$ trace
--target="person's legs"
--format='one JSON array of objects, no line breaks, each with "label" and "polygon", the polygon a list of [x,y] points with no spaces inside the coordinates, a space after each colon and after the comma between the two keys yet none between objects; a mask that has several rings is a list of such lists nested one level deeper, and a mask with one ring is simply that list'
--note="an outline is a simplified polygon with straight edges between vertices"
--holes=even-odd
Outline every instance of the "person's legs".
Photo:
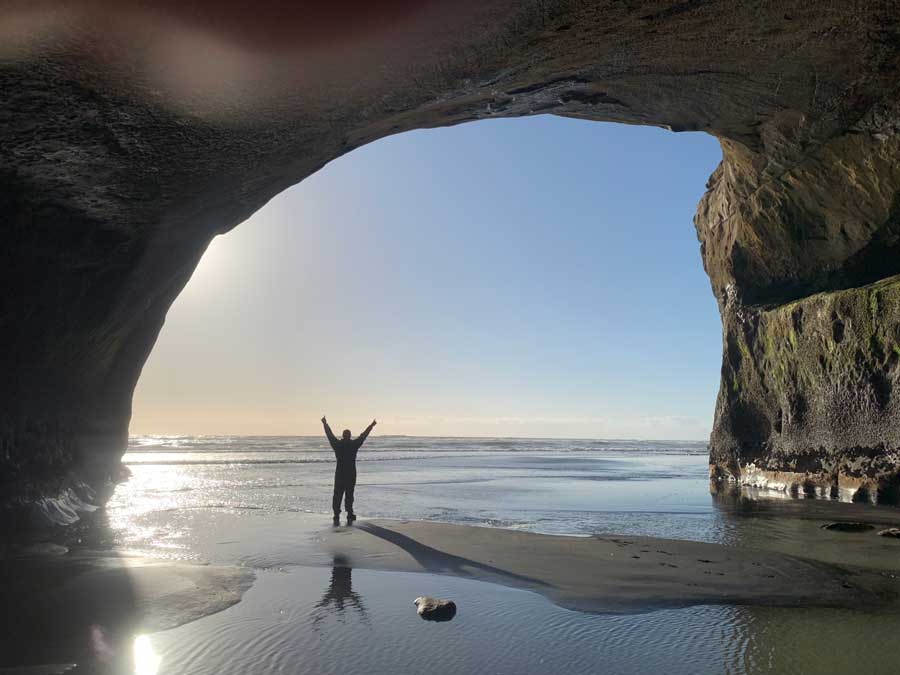
[{"label": "person's legs", "polygon": [[355,520],[356,517],[353,508],[356,477],[352,476],[349,480],[345,488],[345,507],[347,514],[348,520]]},{"label": "person's legs", "polygon": [[336,477],[334,485],[333,498],[332,502],[334,518],[336,519],[339,517],[341,510],[341,502],[344,495],[344,486]]}]

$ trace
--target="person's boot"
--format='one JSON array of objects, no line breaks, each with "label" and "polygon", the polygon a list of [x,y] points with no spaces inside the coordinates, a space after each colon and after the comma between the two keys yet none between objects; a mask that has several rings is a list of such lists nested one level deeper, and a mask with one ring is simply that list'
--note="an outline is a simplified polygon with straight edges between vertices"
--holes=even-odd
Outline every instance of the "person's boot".
[{"label": "person's boot", "polygon": [[355,521],[357,517],[356,517],[355,513],[351,512],[347,512],[347,523],[351,523]]},{"label": "person's boot", "polygon": [[340,515],[339,513],[335,513],[333,517],[333,523],[336,527],[340,525]]}]

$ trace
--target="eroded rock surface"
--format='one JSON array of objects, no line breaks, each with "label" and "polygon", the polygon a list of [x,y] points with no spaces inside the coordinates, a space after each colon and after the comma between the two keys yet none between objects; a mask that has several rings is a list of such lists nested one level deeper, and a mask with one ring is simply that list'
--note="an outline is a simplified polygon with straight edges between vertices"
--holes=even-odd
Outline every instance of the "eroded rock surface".
[{"label": "eroded rock surface", "polygon": [[900,91],[900,4],[882,1],[755,3],[716,1],[552,2],[398,0],[384,3],[321,3],[286,12],[282,3],[29,1],[0,6],[0,238],[0,472],[4,504],[23,505],[68,493],[100,503],[120,474],[134,386],[171,305],[213,237],[239,224],[273,196],[342,154],[388,134],[480,119],[548,113],[586,119],[645,124],[712,133],[722,141],[723,161],[711,178],[695,220],[704,263],[723,314],[724,360],[710,459],[715,478],[814,489],[846,488],[867,498],[887,498],[897,484],[898,457],[895,350],[900,188]]},{"label": "eroded rock surface", "polygon": [[900,360],[900,277],[890,277],[866,286],[816,294],[770,308],[746,308],[724,303],[724,350],[722,378],[712,439],[711,462],[715,473],[730,474],[751,485],[866,500],[896,501],[900,460],[900,402],[894,394]]}]

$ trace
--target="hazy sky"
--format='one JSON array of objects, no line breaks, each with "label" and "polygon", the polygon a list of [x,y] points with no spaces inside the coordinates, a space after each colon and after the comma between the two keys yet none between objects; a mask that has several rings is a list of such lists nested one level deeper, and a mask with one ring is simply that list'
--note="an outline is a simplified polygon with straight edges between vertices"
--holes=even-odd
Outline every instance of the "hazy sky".
[{"label": "hazy sky", "polygon": [[215,239],[186,289],[176,301],[137,388],[131,433],[319,434],[321,414],[327,413],[333,426],[358,431],[375,416],[380,434],[704,439],[710,431],[720,363],[720,323],[707,278],[703,272],[692,218],[706,181],[722,155],[715,139],[702,134],[676,134],[653,128],[593,123],[546,116],[526,119],[485,121],[445,129],[411,132],[376,142],[337,160],[277,198],[237,229]]}]

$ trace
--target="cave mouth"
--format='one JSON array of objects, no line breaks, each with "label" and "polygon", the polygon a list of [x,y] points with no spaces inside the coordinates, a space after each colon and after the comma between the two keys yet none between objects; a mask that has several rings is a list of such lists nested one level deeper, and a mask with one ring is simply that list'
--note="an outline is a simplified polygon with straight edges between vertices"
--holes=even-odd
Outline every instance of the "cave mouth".
[{"label": "cave mouth", "polygon": [[[314,434],[322,408],[352,419],[375,415],[393,421],[393,433],[424,435],[706,439],[719,377],[721,330],[716,305],[703,270],[692,220],[708,177],[722,157],[717,140],[705,134],[674,134],[663,129],[538,116],[476,122],[388,137],[352,151],[277,197],[240,226],[214,240],[171,310],[135,390],[131,434]],[[347,400],[344,383],[351,383],[355,394]]]},{"label": "cave mouth", "polygon": [[[900,139],[896,84],[900,70],[899,7],[879,2],[863,13],[853,3],[761,7],[748,3],[662,3],[656,12],[634,3],[509,3],[395,3],[337,27],[324,49],[310,41],[291,53],[255,49],[234,37],[270,34],[269,21],[243,21],[241,12],[206,22],[203,7],[156,16],[139,2],[97,22],[104,8],[91,1],[47,13],[43,3],[7,9],[0,75],[5,87],[0,202],[4,240],[0,270],[0,373],[0,466],[6,503],[27,505],[69,489],[106,490],[120,472],[137,381],[173,304],[214,237],[245,221],[273,197],[311,176],[328,177],[334,159],[402,131],[540,114],[708,133],[721,142],[722,163],[682,191],[701,195],[693,220],[726,345],[709,444],[710,472],[717,479],[876,493],[893,485],[900,465],[898,374],[890,359],[900,352],[900,271],[896,261]],[[471,381],[457,415],[479,414],[512,395],[529,416],[546,407],[525,380],[540,374],[562,400],[603,408],[591,354],[613,334],[630,349],[609,350],[604,377],[627,365],[628,375],[616,383],[614,403],[623,407],[637,388],[643,405],[665,392],[659,371],[688,365],[691,341],[678,342],[666,319],[673,314],[686,326],[684,311],[650,311],[684,280],[681,273],[662,276],[667,258],[651,259],[661,242],[641,221],[611,213],[606,177],[553,202],[545,219],[562,232],[568,207],[582,204],[576,220],[609,218],[633,225],[606,229],[600,242],[581,233],[545,239],[530,261],[538,287],[502,268],[499,254],[481,266],[506,272],[504,284],[529,293],[529,305],[517,314],[521,296],[486,314],[510,328],[485,362],[508,372],[434,368],[451,354],[473,352],[472,314],[485,305],[485,289],[504,290],[461,267],[474,253],[454,239],[483,207],[456,193],[445,207],[471,208],[441,230],[445,251],[461,244],[455,269],[416,249],[385,273],[371,276],[355,317],[349,293],[319,309],[319,316],[278,336],[294,350],[258,348],[256,363],[236,362],[229,378],[209,367],[204,380],[220,384],[205,408],[214,418],[275,383],[304,381],[320,400],[339,367],[354,366],[346,380],[367,369],[402,393],[425,381],[450,410],[450,374]],[[314,365],[297,357],[299,345],[353,333],[355,318],[376,338],[368,312],[391,316],[397,308],[380,302],[390,281],[423,297],[398,337],[382,342],[421,367],[402,380],[395,370],[381,373],[386,345],[370,354],[332,339],[342,350]],[[301,265],[296,251],[321,251],[321,261],[351,258],[364,243],[371,262],[414,238],[413,228],[399,243],[386,241],[390,228],[370,228],[333,252],[309,228],[306,248],[271,247],[311,280],[317,260]],[[617,178],[635,153],[582,144],[562,162],[560,184],[576,183],[597,157],[612,155]],[[628,323],[597,304],[655,279],[653,299],[625,308],[656,332],[628,333]],[[440,276],[453,280],[459,297],[472,284],[471,302],[441,306],[446,323],[419,330],[415,320],[428,317]],[[680,165],[632,193],[631,216],[654,204],[687,173]],[[515,204],[488,228],[509,251],[533,241],[535,231],[509,226],[502,239],[498,223],[525,223]],[[237,322],[206,338],[205,352],[228,364],[240,350],[227,348]],[[262,331],[275,311],[257,294],[240,323]],[[472,176],[499,157],[486,145],[464,154]],[[619,235],[643,244],[638,254],[600,259]],[[297,387],[284,386],[277,400],[314,419]],[[558,358],[578,363],[564,380],[547,344],[559,327]],[[561,307],[561,295],[577,312],[534,321],[534,308]],[[291,288],[275,283],[284,305],[300,306],[306,286]],[[414,179],[433,176],[426,166],[404,186],[410,202],[427,194]],[[421,410],[422,401],[394,400],[382,389],[371,396],[406,410]],[[424,268],[412,285],[397,278],[414,263]],[[618,268],[609,284],[574,283]],[[159,395],[183,402],[183,381]],[[554,147],[543,147],[535,165],[547,169]],[[176,334],[169,330],[153,358],[157,363]],[[321,321],[332,305],[346,310],[329,325]],[[441,358],[421,359],[422,345],[440,349]],[[546,177],[528,192],[544,194],[553,183]],[[343,192],[348,207],[362,202],[358,194]],[[672,400],[688,399],[682,378]],[[270,420],[278,410],[270,404],[257,417]],[[743,411],[753,409],[759,422],[748,426]],[[556,258],[568,264],[555,275],[549,268]],[[575,299],[572,287],[592,290]]]}]

